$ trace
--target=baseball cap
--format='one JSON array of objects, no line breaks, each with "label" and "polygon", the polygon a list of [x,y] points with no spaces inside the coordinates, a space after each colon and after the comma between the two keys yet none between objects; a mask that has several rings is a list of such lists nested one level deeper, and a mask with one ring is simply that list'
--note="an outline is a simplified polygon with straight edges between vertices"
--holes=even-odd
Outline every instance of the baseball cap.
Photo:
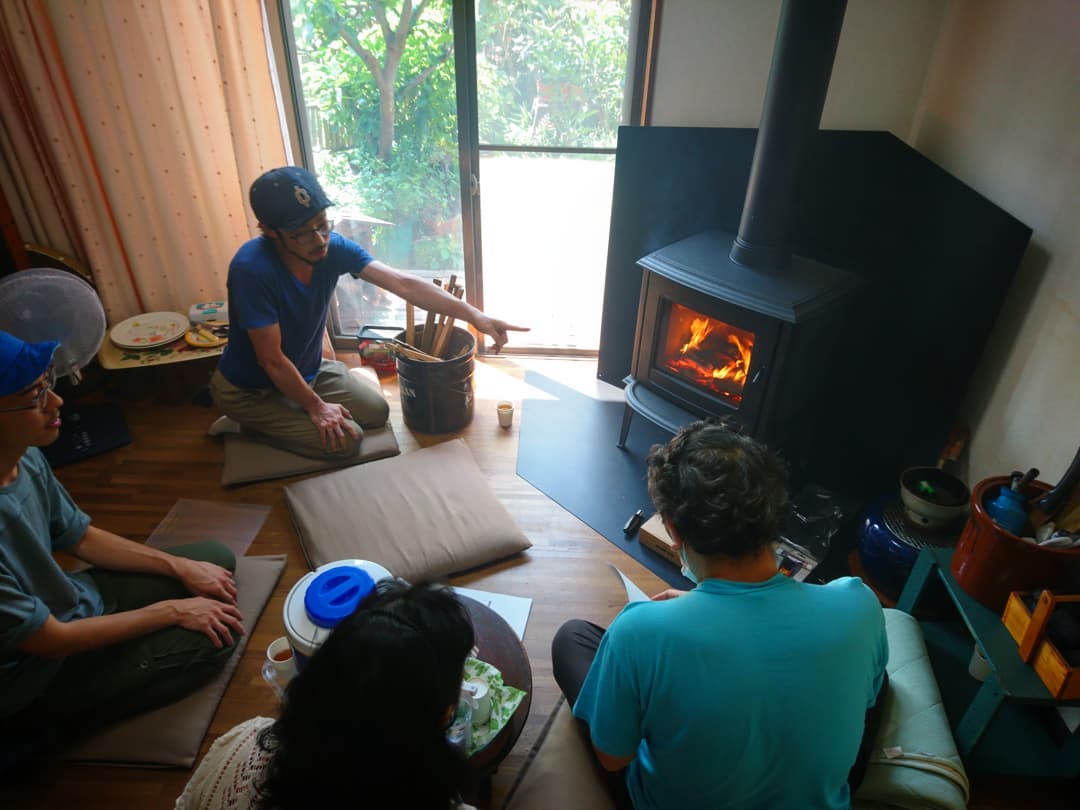
[{"label": "baseball cap", "polygon": [[249,196],[251,207],[259,221],[267,226],[289,230],[298,227],[326,208],[334,204],[325,193],[315,176],[302,167],[288,166],[269,170],[255,180],[250,189]]},{"label": "baseball cap", "polygon": [[6,396],[23,390],[29,386],[45,372],[51,363],[54,353],[59,345],[59,341],[47,341],[39,343],[28,343],[6,332],[0,331],[0,396]]}]

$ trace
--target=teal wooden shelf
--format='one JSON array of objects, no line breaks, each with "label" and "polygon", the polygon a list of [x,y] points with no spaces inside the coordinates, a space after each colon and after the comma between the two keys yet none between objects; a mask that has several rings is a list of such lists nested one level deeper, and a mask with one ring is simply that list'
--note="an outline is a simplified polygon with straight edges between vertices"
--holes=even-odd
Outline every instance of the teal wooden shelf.
[{"label": "teal wooden shelf", "polygon": [[[953,549],[923,548],[896,605],[899,609],[912,613],[931,583],[939,581],[957,609],[958,619],[951,621],[924,621],[920,622],[945,706],[964,765],[974,773],[1046,777],[1074,777],[1080,775],[1080,733],[1068,734],[1054,710],[1059,705],[1080,705],[1080,701],[1056,701],[1033,669],[1020,659],[1018,647],[999,616],[968,595],[953,579],[950,566]],[[981,683],[969,675],[967,666],[976,643],[990,667],[990,675]]]}]

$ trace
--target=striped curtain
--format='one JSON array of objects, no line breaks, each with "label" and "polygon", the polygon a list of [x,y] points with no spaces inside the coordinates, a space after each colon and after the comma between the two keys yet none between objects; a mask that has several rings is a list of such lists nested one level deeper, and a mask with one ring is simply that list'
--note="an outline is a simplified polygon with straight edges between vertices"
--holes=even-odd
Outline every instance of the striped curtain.
[{"label": "striped curtain", "polygon": [[228,262],[238,246],[256,232],[246,195],[249,184],[266,169],[290,162],[271,73],[262,0],[4,0],[0,5],[0,186],[9,203],[23,238],[75,256],[91,270],[111,324],[143,311],[187,311],[191,303],[224,298]]}]

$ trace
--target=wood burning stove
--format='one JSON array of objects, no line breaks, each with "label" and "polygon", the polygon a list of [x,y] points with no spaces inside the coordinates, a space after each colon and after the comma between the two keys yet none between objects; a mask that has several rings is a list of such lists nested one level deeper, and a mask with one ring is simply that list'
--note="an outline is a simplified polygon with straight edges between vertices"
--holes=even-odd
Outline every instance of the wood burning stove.
[{"label": "wood burning stove", "polygon": [[856,285],[856,276],[839,269],[805,259],[797,260],[797,272],[764,273],[730,262],[731,235],[711,230],[680,241],[645,256],[638,262],[644,270],[638,309],[638,324],[631,374],[624,379],[627,405],[618,445],[623,447],[635,412],[672,431],[698,417],[730,416],[748,433],[776,446],[787,445],[808,428],[823,385],[828,383],[820,369],[830,355],[838,321],[842,321],[848,294]]},{"label": "wood burning stove", "polygon": [[624,446],[635,412],[673,431],[699,416],[732,416],[746,432],[779,448],[790,449],[807,432],[814,415],[830,345],[857,277],[844,270],[792,254],[788,243],[791,198],[806,141],[817,131],[846,5],[845,0],[786,0],[781,15],[768,86],[738,235],[712,230],[675,242],[638,260],[643,272],[631,374],[624,379],[627,404],[618,446]]}]

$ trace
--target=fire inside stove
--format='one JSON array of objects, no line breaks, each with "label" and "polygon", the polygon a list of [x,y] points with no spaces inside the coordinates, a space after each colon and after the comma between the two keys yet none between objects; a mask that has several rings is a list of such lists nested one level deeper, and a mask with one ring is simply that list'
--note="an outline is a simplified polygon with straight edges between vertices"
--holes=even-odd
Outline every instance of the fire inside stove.
[{"label": "fire inside stove", "polygon": [[684,306],[671,302],[668,315],[662,355],[657,359],[660,368],[695,386],[702,388],[735,408],[741,404],[755,340],[754,333],[733,326],[723,321],[711,318]]}]

